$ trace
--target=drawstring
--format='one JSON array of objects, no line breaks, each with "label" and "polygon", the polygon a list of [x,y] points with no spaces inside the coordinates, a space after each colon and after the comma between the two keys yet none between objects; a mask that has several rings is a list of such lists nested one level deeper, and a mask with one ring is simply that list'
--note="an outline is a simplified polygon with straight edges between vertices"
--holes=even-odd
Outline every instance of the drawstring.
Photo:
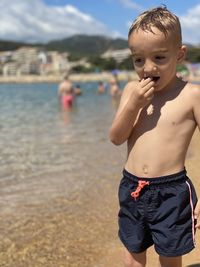
[{"label": "drawstring", "polygon": [[139,180],[138,183],[138,185],[135,191],[131,193],[131,195],[135,200],[135,202],[138,196],[139,198],[140,191],[147,185],[149,185],[149,183],[150,182],[146,181]]}]

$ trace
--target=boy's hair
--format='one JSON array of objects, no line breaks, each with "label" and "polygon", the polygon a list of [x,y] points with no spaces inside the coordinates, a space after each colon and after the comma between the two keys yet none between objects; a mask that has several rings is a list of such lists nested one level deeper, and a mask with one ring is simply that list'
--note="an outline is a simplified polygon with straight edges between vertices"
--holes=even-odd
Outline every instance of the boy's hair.
[{"label": "boy's hair", "polygon": [[129,30],[128,37],[130,37],[130,36],[133,31],[137,31],[140,29],[144,31],[149,31],[153,33],[154,33],[152,28],[154,27],[161,31],[165,36],[166,38],[171,32],[173,36],[176,41],[177,44],[180,45],[182,44],[182,40],[181,27],[180,22],[178,17],[169,11],[166,7],[167,6],[161,6],[163,7],[159,7],[148,10],[139,15],[135,20],[131,26]]}]

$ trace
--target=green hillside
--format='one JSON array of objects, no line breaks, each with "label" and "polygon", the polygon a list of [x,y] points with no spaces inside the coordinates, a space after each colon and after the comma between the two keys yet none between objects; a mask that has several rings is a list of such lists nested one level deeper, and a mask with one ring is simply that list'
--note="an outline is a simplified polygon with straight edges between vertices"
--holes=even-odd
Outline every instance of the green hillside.
[{"label": "green hillside", "polygon": [[71,55],[82,56],[82,57],[87,56],[98,56],[103,53],[109,49],[122,49],[127,48],[127,41],[123,39],[113,39],[102,36],[96,36],[78,35],[74,35],[74,36],[60,40],[51,41],[46,44],[34,44],[19,42],[8,41],[0,40],[0,51],[10,51],[15,50],[23,46],[28,46],[41,47],[47,50],[52,50],[62,52],[67,52]]},{"label": "green hillside", "polygon": [[22,42],[17,42],[5,40],[0,40],[0,51],[12,51],[17,49],[23,46],[28,46],[33,47],[33,46],[35,47],[42,46],[44,45],[37,44],[33,44],[27,43],[29,44]]},{"label": "green hillside", "polygon": [[62,40],[54,41],[50,42],[47,44],[45,46],[47,50],[56,50],[64,52],[68,52],[72,55],[83,56],[90,56],[94,55],[97,56],[103,53],[109,49],[122,49],[127,48],[127,41],[123,39],[113,39],[102,36],[94,36],[80,35],[76,35]]}]

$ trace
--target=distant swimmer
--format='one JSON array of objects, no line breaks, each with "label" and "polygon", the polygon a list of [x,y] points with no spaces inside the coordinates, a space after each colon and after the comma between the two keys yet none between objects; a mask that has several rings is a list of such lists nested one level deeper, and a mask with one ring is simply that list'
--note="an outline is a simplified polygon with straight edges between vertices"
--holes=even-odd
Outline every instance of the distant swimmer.
[{"label": "distant swimmer", "polygon": [[112,79],[111,77],[110,84],[110,94],[113,98],[117,98],[121,96],[121,92],[117,81],[115,77],[113,77]]},{"label": "distant swimmer", "polygon": [[79,84],[77,84],[74,88],[74,93],[76,96],[80,96],[82,93],[82,92],[81,88]]},{"label": "distant swimmer", "polygon": [[58,91],[59,99],[60,102],[63,108],[71,108],[73,104],[75,98],[74,95],[74,91],[73,86],[71,82],[68,77],[69,76],[65,76],[64,79],[64,81],[60,83]]},{"label": "distant swimmer", "polygon": [[98,93],[101,94],[105,93],[105,86],[103,82],[101,80],[98,84]]},{"label": "distant swimmer", "polygon": [[116,77],[112,77],[110,81],[110,87],[109,92],[112,98],[112,104],[114,108],[118,108],[121,96],[121,91],[117,80]]}]

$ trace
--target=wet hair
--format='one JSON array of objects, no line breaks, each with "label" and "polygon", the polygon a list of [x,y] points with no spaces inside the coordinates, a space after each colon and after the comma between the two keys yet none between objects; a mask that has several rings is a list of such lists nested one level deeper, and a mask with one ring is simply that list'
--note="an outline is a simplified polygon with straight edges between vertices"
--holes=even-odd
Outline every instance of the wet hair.
[{"label": "wet hair", "polygon": [[148,31],[154,33],[153,31],[153,27],[155,27],[167,37],[171,34],[176,44],[181,45],[182,43],[181,25],[178,17],[168,10],[166,6],[160,6],[162,7],[157,7],[146,11],[140,14],[134,21],[129,30],[128,37],[135,31],[141,30],[146,31]]}]

